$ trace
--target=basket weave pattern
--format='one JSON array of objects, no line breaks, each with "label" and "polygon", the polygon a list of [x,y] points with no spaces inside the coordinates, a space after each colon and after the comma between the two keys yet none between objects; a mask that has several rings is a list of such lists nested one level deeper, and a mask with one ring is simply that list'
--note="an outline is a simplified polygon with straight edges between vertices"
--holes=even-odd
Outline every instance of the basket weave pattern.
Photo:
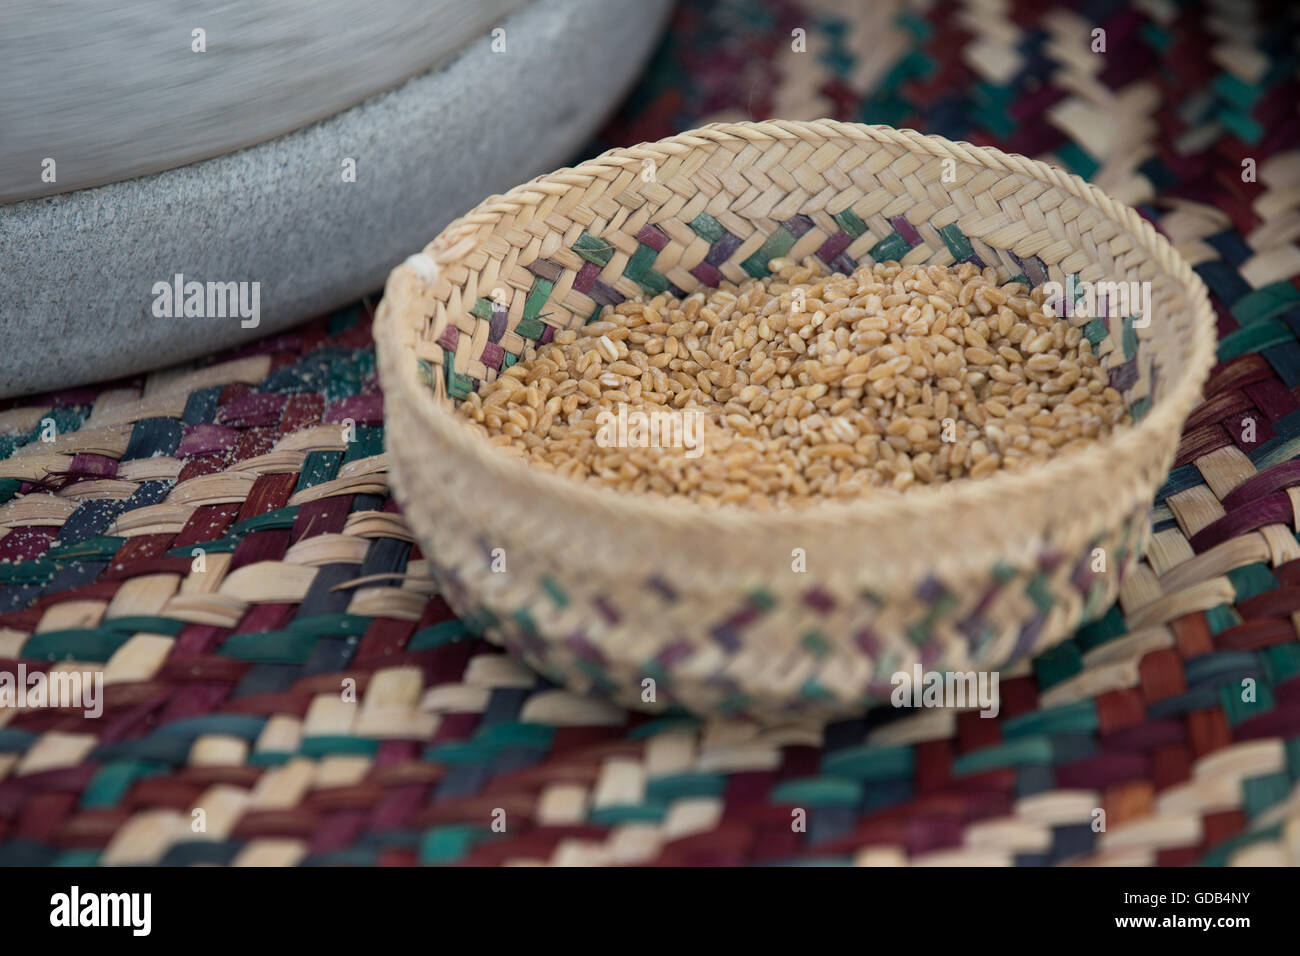
[{"label": "basket weave pattern", "polygon": [[[391,395],[389,440],[398,491],[413,525],[432,540],[431,555],[451,604],[552,678],[637,705],[646,676],[658,681],[658,700],[707,711],[781,712],[854,709],[887,696],[890,674],[918,662],[937,669],[993,668],[1055,642],[1114,601],[1122,573],[1144,544],[1147,503],[1173,458],[1178,432],[1212,360],[1213,324],[1203,285],[1139,216],[1076,178],[1044,164],[905,131],[823,122],[719,125],[601,157],[494,197],[451,226],[419,257],[390,276],[378,336],[383,387]],[[681,506],[571,483],[506,459],[456,421],[448,406],[562,328],[582,326],[606,304],[765,275],[770,258],[811,256],[842,272],[871,261],[992,265],[1004,279],[1151,282],[1151,322],[1076,316],[1140,425],[1081,455],[1067,456],[1031,473],[759,519],[740,510]],[[796,547],[806,552],[809,574],[791,570]],[[1090,569],[1097,547],[1108,554],[1105,574]],[[506,574],[490,569],[497,548],[507,556]]]}]

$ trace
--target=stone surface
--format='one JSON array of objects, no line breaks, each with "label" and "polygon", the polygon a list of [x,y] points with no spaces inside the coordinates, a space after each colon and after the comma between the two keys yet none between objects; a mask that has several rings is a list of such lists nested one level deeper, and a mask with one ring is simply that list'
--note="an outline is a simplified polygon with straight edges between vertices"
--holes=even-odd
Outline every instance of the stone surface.
[{"label": "stone surface", "polygon": [[530,0],[367,0],[362,15],[355,0],[232,0],[198,5],[188,0],[62,0],[4,0],[0,14],[0,204],[145,176],[261,143],[339,113],[414,76],[441,66]]},{"label": "stone surface", "polygon": [[[507,52],[493,53],[488,35],[474,42],[458,59],[319,123],[242,151],[139,179],[0,206],[0,326],[10,347],[0,353],[0,397],[128,375],[252,340],[379,288],[391,267],[424,245],[449,221],[487,196],[566,163],[628,88],[656,40],[670,0],[538,0],[505,21]],[[239,318],[162,318],[154,316],[154,285],[179,273],[189,282],[259,282],[260,323],[244,329]],[[344,182],[341,163],[356,160],[356,182]]]}]

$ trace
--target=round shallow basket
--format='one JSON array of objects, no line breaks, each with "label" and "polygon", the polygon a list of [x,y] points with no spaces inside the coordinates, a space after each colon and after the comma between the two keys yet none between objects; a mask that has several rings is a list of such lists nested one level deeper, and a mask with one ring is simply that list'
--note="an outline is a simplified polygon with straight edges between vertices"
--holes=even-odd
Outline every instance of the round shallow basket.
[{"label": "round shallow basket", "polygon": [[[1205,288],[1182,259],[1136,212],[1079,179],[1044,163],[905,130],[822,121],[715,125],[651,144],[616,150],[488,199],[391,274],[379,313],[377,341],[394,488],[453,609],[546,676],[579,692],[607,695],[634,707],[745,714],[767,720],[852,713],[888,700],[897,671],[993,671],[1059,641],[1108,607],[1149,536],[1148,511],[1213,359],[1215,327]],[[1135,420],[1096,445],[1022,472],[769,514],[626,493],[541,472],[497,450],[458,417],[452,405],[561,329],[583,326],[609,304],[762,277],[772,259],[813,256],[839,272],[878,260],[943,264],[968,261],[1026,281],[1150,282],[1151,308],[1145,317],[1076,316]]]}]

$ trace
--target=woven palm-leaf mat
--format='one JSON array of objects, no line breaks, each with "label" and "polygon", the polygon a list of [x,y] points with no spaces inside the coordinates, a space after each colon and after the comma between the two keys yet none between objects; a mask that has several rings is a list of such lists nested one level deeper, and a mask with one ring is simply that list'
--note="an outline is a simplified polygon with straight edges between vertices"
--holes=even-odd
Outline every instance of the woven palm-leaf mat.
[{"label": "woven palm-leaf mat", "polygon": [[[1300,179],[1295,30],[1282,4],[1085,3],[1069,9],[991,0],[914,5],[756,2],[685,3],[643,83],[604,134],[608,143],[651,139],[717,118],[820,115],[909,126],[1052,160],[1093,179],[1155,220],[1211,287],[1220,322],[1220,360],[1154,509],[1155,542],[1114,609],[1069,641],[1002,675],[1000,715],[887,709],[834,725],[761,729],[746,722],[634,715],[547,685],[470,632],[432,591],[425,561],[388,492],[368,306],[357,307],[234,354],[129,382],[14,402],[0,410],[0,672],[102,670],[103,715],[35,706],[0,711],[0,864],[429,864],[574,863],[1300,863],[1300,295]],[[1097,28],[1105,30],[1106,53],[1089,49]]]}]

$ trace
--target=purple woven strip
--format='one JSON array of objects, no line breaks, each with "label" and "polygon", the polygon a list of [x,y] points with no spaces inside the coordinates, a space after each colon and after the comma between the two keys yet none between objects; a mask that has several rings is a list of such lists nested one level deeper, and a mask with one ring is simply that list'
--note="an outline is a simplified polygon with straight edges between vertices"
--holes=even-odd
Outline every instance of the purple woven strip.
[{"label": "purple woven strip", "polygon": [[215,423],[242,428],[261,427],[278,423],[288,398],[288,394],[278,393],[262,393],[254,392],[232,400],[219,408],[215,416]]},{"label": "purple woven strip", "polygon": [[691,643],[684,641],[677,641],[664,648],[655,659],[660,668],[668,672],[679,664],[689,659],[694,654],[694,647]]},{"label": "purple woven strip", "polygon": [[1055,768],[1056,787],[1098,790],[1128,782],[1150,780],[1152,776],[1149,756],[1144,753],[1116,753],[1083,760]]},{"label": "purple woven strip", "polygon": [[537,259],[525,267],[535,275],[552,282],[557,282],[562,274],[562,268],[559,264],[547,259]]},{"label": "purple woven strip", "polygon": [[575,632],[563,641],[573,652],[577,657],[588,662],[599,665],[604,663],[603,653],[581,632]]},{"label": "purple woven strip", "polygon": [[489,342],[496,343],[500,341],[508,326],[508,312],[506,308],[494,305],[489,320]]},{"label": "purple woven strip", "polygon": [[1276,379],[1267,379],[1244,387],[1241,390],[1257,405],[1270,421],[1276,421],[1299,408],[1300,406],[1292,392]]},{"label": "purple woven strip", "polygon": [[785,228],[796,237],[801,237],[814,226],[814,222],[809,217],[804,214],[797,214],[781,224]]},{"label": "purple woven strip", "polygon": [[855,636],[855,641],[858,647],[870,657],[875,658],[880,648],[879,639],[877,635],[870,627],[861,629]]},{"label": "purple woven strip", "polygon": [[669,241],[667,235],[653,225],[647,224],[636,235],[637,241],[651,247],[657,252],[661,252],[667,245]]},{"label": "purple woven strip", "polygon": [[918,587],[916,595],[919,600],[928,603],[933,603],[940,600],[948,591],[939,580],[932,575],[928,575]]},{"label": "purple woven strip", "polygon": [[914,247],[922,243],[922,239],[920,235],[905,217],[901,216],[893,217],[888,220],[898,233],[902,236],[909,246]]},{"label": "purple woven strip", "polygon": [[611,605],[603,596],[599,596],[594,599],[593,604],[599,611],[606,622],[613,625],[619,624],[621,616],[617,609]]},{"label": "purple woven strip", "polygon": [[1029,654],[1037,645],[1044,621],[1043,615],[1036,615],[1030,622],[1023,627],[1018,638],[1015,650],[1012,655],[1014,659],[1018,659]]},{"label": "purple woven strip", "polygon": [[803,594],[803,603],[823,614],[830,613],[835,607],[835,601],[829,593],[820,588],[813,588]]},{"label": "purple woven strip", "polygon": [[920,660],[923,670],[928,670],[936,663],[942,659],[945,649],[943,645],[937,640],[931,639],[922,646],[920,654]]},{"label": "purple woven strip", "polygon": [[453,325],[448,325],[437,339],[437,343],[446,350],[452,352],[456,349],[459,339],[459,329]]},{"label": "purple woven strip", "polygon": [[1198,555],[1227,540],[1271,524],[1291,524],[1295,515],[1287,492],[1280,491],[1229,512],[1192,536],[1189,543]]},{"label": "purple woven strip", "polygon": [[1128,390],[1138,381],[1139,372],[1135,358],[1111,370],[1109,375],[1111,387],[1122,393]]},{"label": "purple woven strip", "polygon": [[328,406],[322,414],[322,423],[339,423],[349,419],[358,424],[377,425],[383,423],[383,401],[382,394],[378,392],[371,392],[342,399]]},{"label": "purple woven strip", "polygon": [[601,272],[601,268],[598,264],[591,262],[585,262],[582,268],[578,271],[573,284],[575,290],[585,294],[589,292]]},{"label": "purple woven strip", "polygon": [[1031,287],[1039,285],[1047,281],[1048,274],[1045,266],[1037,256],[1033,256],[1026,260],[1021,260],[1022,269],[1024,269],[1026,275],[1031,281]]},{"label": "purple woven strip", "polygon": [[499,371],[506,354],[505,350],[500,345],[490,342],[484,345],[481,357],[481,361],[488,367]]},{"label": "purple woven strip", "polygon": [[236,445],[240,433],[236,429],[214,424],[201,423],[188,428],[174,454],[178,458],[186,458],[205,455],[228,450]]},{"label": "purple woven strip", "polygon": [[705,286],[716,287],[723,279],[722,274],[714,267],[705,262],[702,262],[688,271]]},{"label": "purple woven strip", "polygon": [[587,294],[600,305],[616,305],[624,301],[624,296],[602,281],[595,281]]},{"label": "purple woven strip", "polygon": [[1226,512],[1232,512],[1256,500],[1261,499],[1295,485],[1300,485],[1300,459],[1293,459],[1277,465],[1255,475],[1238,486],[1222,499],[1222,506]]},{"label": "purple woven strip", "polygon": [[735,653],[742,643],[740,634],[731,624],[722,624],[712,629],[711,635],[715,641],[729,653]]},{"label": "purple woven strip", "polygon": [[711,266],[718,266],[727,261],[742,243],[741,239],[727,232],[725,235],[714,243],[704,261]]},{"label": "purple woven strip", "polygon": [[846,254],[842,253],[829,262],[828,264],[834,271],[848,275],[855,271],[857,267],[857,262]]},{"label": "purple woven strip", "polygon": [[966,639],[968,645],[973,645],[986,625],[986,621],[981,615],[973,613],[959,621],[956,627]]},{"label": "purple woven strip", "polygon": [[847,232],[841,231],[826,239],[815,255],[824,262],[829,263],[836,259],[853,241],[851,236]]},{"label": "purple woven strip", "polygon": [[538,341],[542,344],[549,344],[553,339],[556,331],[555,327],[549,325],[545,325],[541,336]]},{"label": "purple woven strip", "polygon": [[93,453],[76,453],[72,459],[67,470],[74,475],[81,476],[89,476],[112,477],[116,475],[118,463],[116,459]]}]

